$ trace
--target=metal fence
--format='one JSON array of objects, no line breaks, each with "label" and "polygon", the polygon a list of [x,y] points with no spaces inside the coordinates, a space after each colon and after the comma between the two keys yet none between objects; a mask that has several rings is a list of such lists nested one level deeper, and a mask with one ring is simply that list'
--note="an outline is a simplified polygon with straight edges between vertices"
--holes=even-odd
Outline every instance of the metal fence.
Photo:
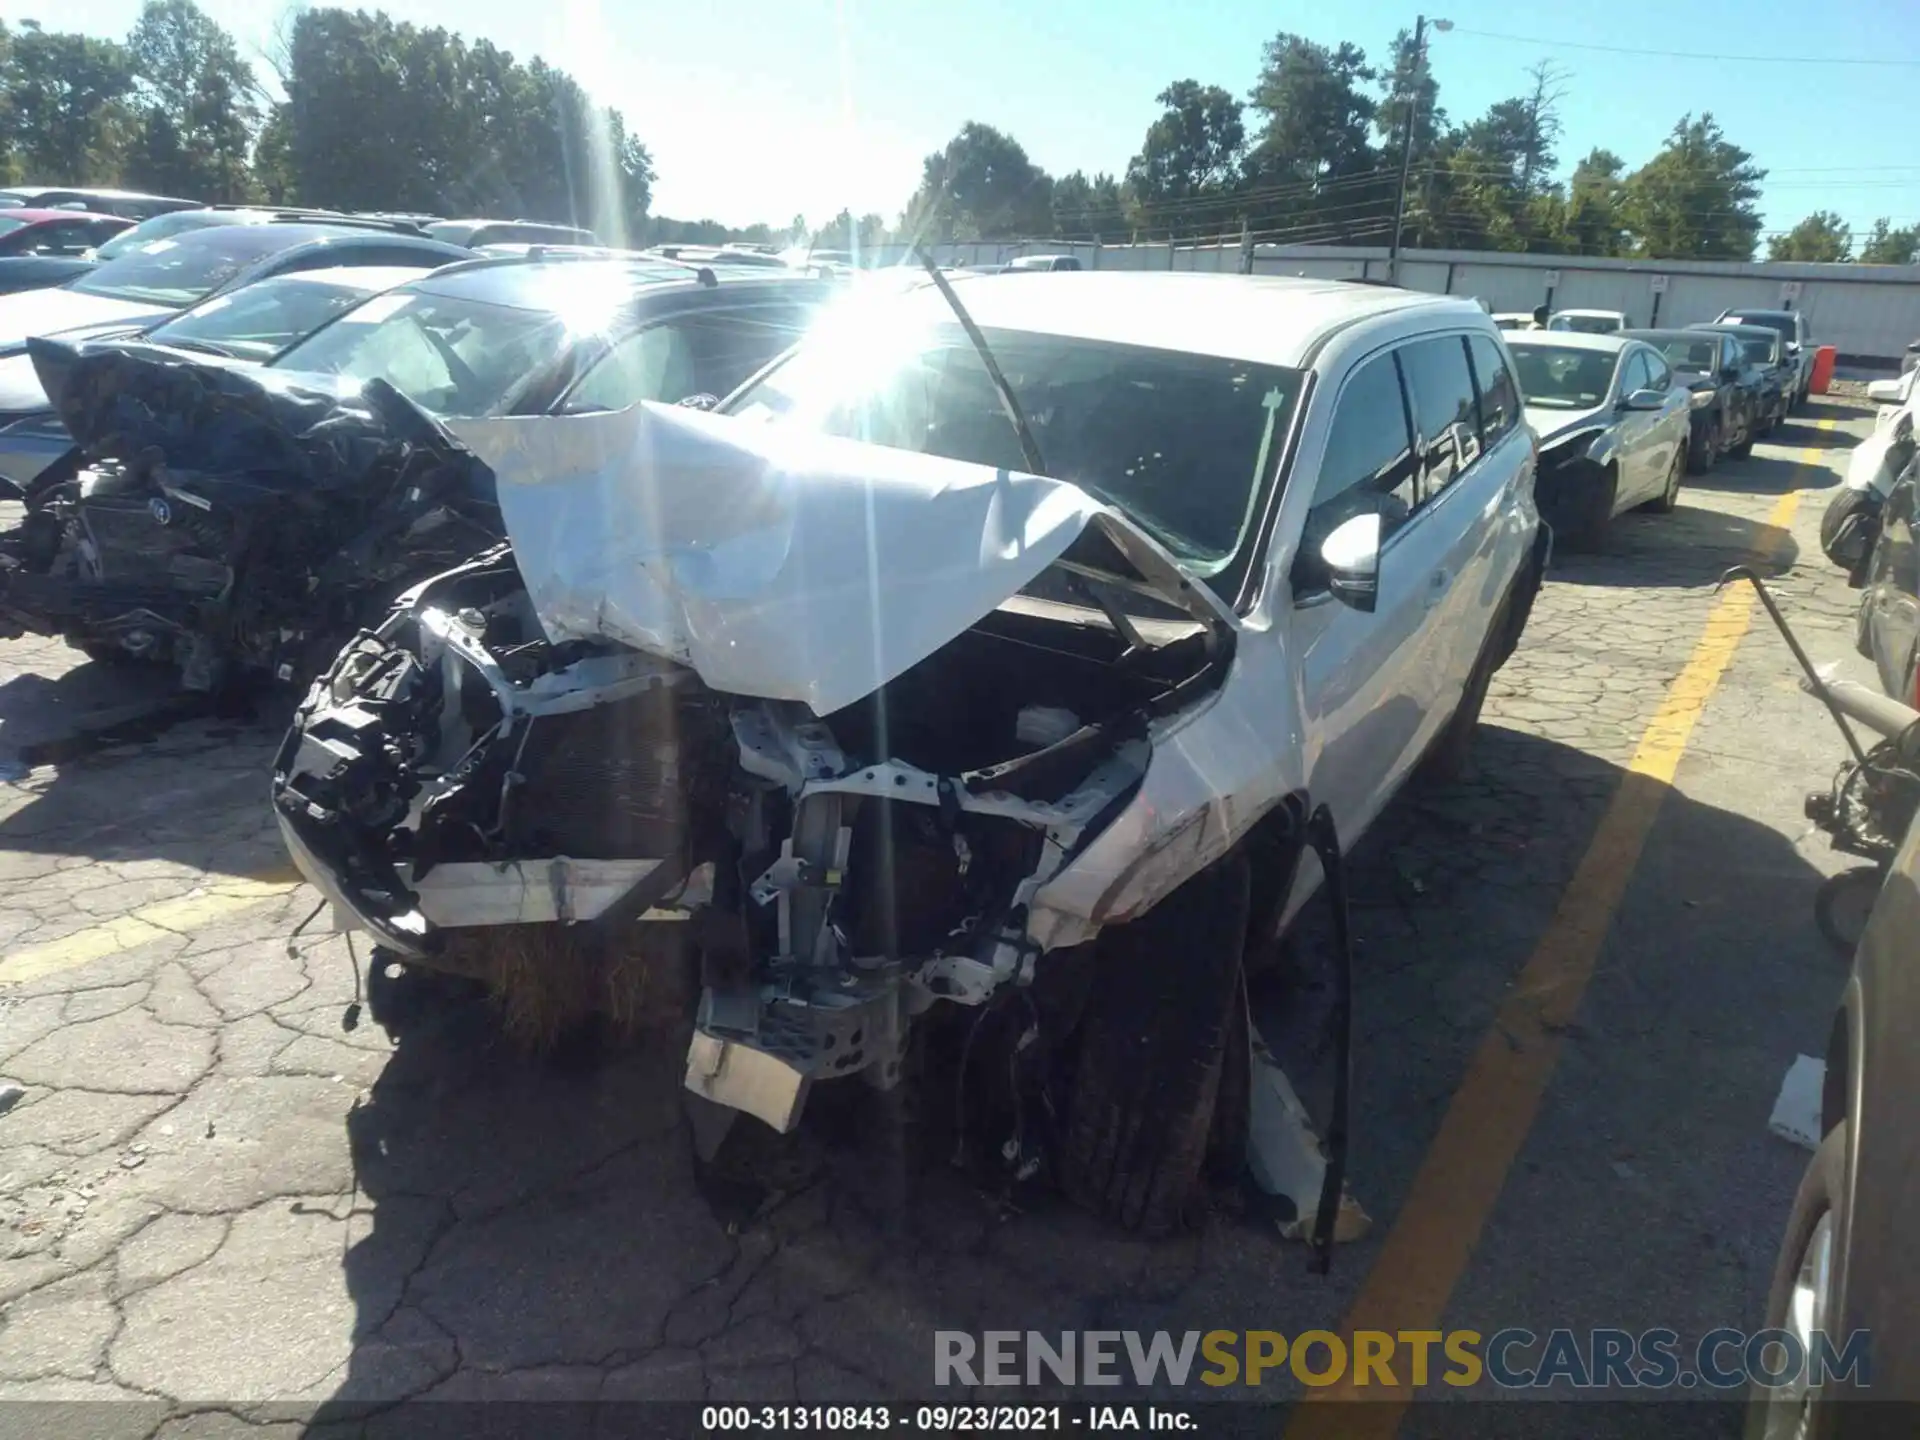
[{"label": "metal fence", "polygon": [[[1555,309],[1596,308],[1625,311],[1633,325],[1680,325],[1714,319],[1725,310],[1742,307],[1790,308],[1804,311],[1816,343],[1834,345],[1848,364],[1895,365],[1909,342],[1920,339],[1920,267],[1840,264],[1645,261],[1499,252],[1410,250],[1402,252],[1398,281],[1409,288],[1476,298],[1495,311],[1530,311],[1543,303]],[[1091,270],[1239,271],[1248,259],[1240,243],[1226,239],[1215,243],[1116,245],[1051,241],[952,243],[934,247],[936,258],[966,264],[1004,263],[1024,254],[1072,254]],[[1388,271],[1385,247],[1253,245],[1250,266],[1255,274],[1384,280]],[[905,246],[880,246],[882,263],[902,258]]]}]

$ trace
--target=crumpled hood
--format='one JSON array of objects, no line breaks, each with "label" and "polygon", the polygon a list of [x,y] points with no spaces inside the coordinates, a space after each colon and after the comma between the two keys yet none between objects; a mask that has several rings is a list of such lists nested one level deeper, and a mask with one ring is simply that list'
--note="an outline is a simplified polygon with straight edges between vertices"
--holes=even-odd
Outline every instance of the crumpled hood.
[{"label": "crumpled hood", "polygon": [[56,335],[73,329],[121,323],[134,324],[176,312],[171,308],[94,295],[58,286],[0,296],[0,354],[18,353],[31,337]]},{"label": "crumpled hood", "polygon": [[[930,655],[1031,582],[1091,527],[1160,591],[1203,592],[1206,587],[1181,583],[1166,552],[1123,518],[1069,483],[673,407],[641,404],[616,413],[446,421],[449,430],[494,470],[504,523],[532,603],[551,640],[604,638],[690,666],[716,691],[804,702],[822,716],[860,699]],[[1207,624],[1217,622],[1189,597],[1179,602]]]},{"label": "crumpled hood", "polygon": [[87,349],[54,339],[32,339],[27,346],[32,365],[53,409],[87,457],[130,459],[157,448],[170,470],[245,477],[258,487],[321,490],[362,486],[410,443],[455,453],[443,429],[391,387],[376,379],[363,387],[327,376],[257,368],[245,361],[200,357],[134,342]]},{"label": "crumpled hood", "polygon": [[1528,405],[1524,407],[1524,418],[1535,433],[1541,446],[1545,447],[1576,430],[1590,430],[1607,423],[1607,408],[1603,405],[1584,410],[1568,410]]}]

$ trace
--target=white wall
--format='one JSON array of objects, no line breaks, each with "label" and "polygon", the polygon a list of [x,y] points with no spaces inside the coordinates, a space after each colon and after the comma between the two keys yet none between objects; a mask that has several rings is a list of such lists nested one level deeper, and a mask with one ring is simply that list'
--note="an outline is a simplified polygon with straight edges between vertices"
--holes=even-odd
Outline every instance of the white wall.
[{"label": "white wall", "polygon": [[[1894,361],[1920,333],[1920,266],[1888,266],[1636,261],[1493,252],[1406,251],[1400,260],[1399,283],[1415,289],[1480,298],[1494,311],[1529,311],[1548,300],[1549,271],[1560,276],[1550,298],[1554,308],[1596,308],[1624,310],[1635,325],[1648,325],[1654,317],[1654,276],[1665,275],[1667,288],[1659,303],[1658,324],[1675,326],[1714,318],[1726,309],[1742,306],[1777,308],[1783,304],[1782,283],[1798,282],[1800,297],[1789,304],[1807,315],[1816,343],[1835,345],[1844,356]],[[945,244],[935,247],[936,258],[967,263],[1004,263],[1021,254],[1074,254],[1086,267],[1106,270],[1238,271],[1242,259],[1238,244],[1101,246],[1086,242],[1031,241]],[[1334,279],[1384,279],[1387,269],[1384,247],[1256,246],[1254,273]],[[879,248],[879,263],[893,263],[905,257],[906,246],[890,245]]]}]

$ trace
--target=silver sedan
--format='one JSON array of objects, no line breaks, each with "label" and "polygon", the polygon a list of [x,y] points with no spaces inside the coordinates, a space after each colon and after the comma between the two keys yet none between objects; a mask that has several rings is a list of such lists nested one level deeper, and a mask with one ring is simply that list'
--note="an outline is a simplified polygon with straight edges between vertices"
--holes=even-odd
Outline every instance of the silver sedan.
[{"label": "silver sedan", "polygon": [[1677,385],[1665,357],[1650,345],[1613,336],[1560,332],[1527,332],[1506,337],[1514,359],[1528,422],[1539,442],[1536,502],[1561,543],[1576,550],[1598,546],[1615,514],[1640,506],[1663,513],[1674,509],[1683,477],[1691,425],[1689,391]]}]

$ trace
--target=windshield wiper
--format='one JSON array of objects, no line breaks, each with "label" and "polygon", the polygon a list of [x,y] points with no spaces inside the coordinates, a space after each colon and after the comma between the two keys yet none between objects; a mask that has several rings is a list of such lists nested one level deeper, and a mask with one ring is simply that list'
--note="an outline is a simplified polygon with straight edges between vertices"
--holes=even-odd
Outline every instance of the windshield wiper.
[{"label": "windshield wiper", "polygon": [[1018,439],[1026,465],[1031,473],[1043,476],[1047,474],[1038,446],[1011,388],[981,332],[930,255],[921,250],[918,255],[922,265],[961,325],[979,356],[999,396],[1002,405]]}]

